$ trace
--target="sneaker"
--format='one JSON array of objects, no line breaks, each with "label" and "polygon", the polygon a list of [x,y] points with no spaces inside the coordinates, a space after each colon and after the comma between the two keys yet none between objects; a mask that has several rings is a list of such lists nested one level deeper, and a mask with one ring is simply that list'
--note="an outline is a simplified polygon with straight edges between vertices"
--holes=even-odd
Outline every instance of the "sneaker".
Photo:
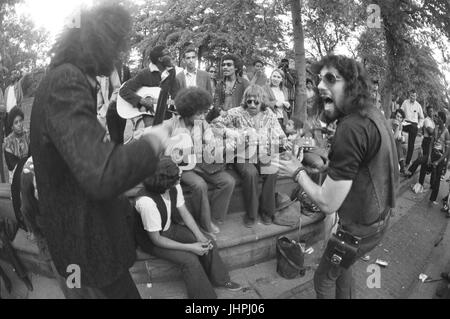
[{"label": "sneaker", "polygon": [[261,218],[261,222],[265,225],[270,225],[274,222],[272,222],[272,218],[271,217],[266,215],[262,215]]},{"label": "sneaker", "polygon": [[233,292],[240,291],[242,288],[242,286],[237,283],[230,281],[226,283],[225,283],[223,287],[230,291],[235,291]]},{"label": "sneaker", "polygon": [[246,215],[244,218],[244,226],[248,228],[252,228],[255,224],[255,220],[253,220],[249,218]]}]

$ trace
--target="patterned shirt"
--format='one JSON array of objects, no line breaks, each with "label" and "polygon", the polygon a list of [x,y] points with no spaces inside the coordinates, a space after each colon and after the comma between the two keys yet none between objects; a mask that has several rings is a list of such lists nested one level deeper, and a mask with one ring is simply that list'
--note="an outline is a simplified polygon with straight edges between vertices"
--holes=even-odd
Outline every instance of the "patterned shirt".
[{"label": "patterned shirt", "polygon": [[267,137],[269,133],[273,139],[281,138],[281,144],[285,145],[287,138],[279,123],[275,114],[268,108],[264,111],[259,112],[256,116],[251,116],[242,106],[232,109],[212,121],[211,125],[217,129],[222,128],[234,129],[246,131],[251,131],[256,133],[258,137]]}]

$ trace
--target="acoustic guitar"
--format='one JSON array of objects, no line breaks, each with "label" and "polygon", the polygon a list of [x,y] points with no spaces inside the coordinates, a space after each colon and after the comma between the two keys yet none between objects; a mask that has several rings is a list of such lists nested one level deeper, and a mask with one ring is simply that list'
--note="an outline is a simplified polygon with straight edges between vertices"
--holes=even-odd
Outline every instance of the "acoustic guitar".
[{"label": "acoustic guitar", "polygon": [[[125,119],[130,119],[138,117],[145,115],[155,116],[155,112],[146,111],[148,112],[142,112],[131,104],[123,99],[119,94],[117,98],[117,112],[119,116]],[[143,98],[150,97],[157,101],[159,97],[161,91],[161,87],[142,87],[135,93]],[[156,109],[157,102],[154,105],[154,109]]]}]

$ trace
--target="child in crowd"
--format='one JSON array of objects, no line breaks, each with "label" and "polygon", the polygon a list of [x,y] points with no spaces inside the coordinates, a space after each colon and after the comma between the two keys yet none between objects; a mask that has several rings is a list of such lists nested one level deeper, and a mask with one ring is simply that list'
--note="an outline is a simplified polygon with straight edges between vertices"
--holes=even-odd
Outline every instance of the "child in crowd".
[{"label": "child in crowd", "polygon": [[[202,233],[186,206],[181,188],[179,184],[180,176],[180,169],[171,159],[165,158],[158,163],[157,171],[144,181],[144,189],[138,193],[135,207],[139,215],[136,219],[136,239],[138,244],[145,252],[157,257],[171,261],[181,266],[182,275],[187,287],[188,298],[198,298],[207,299],[218,298],[212,286],[227,288],[232,291],[237,291],[241,289],[240,285],[231,281],[229,273],[220,256],[215,241],[207,237]],[[172,217],[178,213],[184,223],[183,226],[172,222]]]}]

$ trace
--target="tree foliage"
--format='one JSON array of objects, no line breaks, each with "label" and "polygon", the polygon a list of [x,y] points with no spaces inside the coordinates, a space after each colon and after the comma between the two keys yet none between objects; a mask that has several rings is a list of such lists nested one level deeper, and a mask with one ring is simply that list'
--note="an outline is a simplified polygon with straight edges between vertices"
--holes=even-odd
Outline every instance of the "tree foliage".
[{"label": "tree foliage", "polygon": [[0,13],[1,17],[0,28],[0,47],[2,59],[3,71],[1,73],[0,86],[4,87],[9,76],[13,70],[19,70],[23,72],[28,72],[39,67],[40,63],[44,62],[48,51],[48,33],[42,30],[37,30],[33,22],[28,17],[18,16],[13,5],[19,2],[10,0],[0,6]]},{"label": "tree foliage", "polygon": [[362,24],[363,11],[361,6],[354,1],[350,0],[333,1],[325,0],[309,0],[303,1],[302,14],[304,22],[304,29],[305,35],[312,45],[312,50],[307,52],[318,60],[326,55],[333,53],[338,45],[342,45],[352,34],[355,29]]},{"label": "tree foliage", "polygon": [[432,54],[434,50],[433,46],[443,47],[445,39],[448,43],[450,17],[448,11],[450,4],[448,0],[419,1],[401,0],[384,1],[378,0],[364,0],[362,4],[367,5],[374,3],[381,8],[382,29],[368,29],[361,35],[358,48],[358,53],[365,63],[372,76],[381,80],[381,84],[384,109],[389,112],[389,104],[393,95],[406,97],[407,91],[413,87],[419,92],[419,98],[423,105],[432,104],[437,108],[445,107],[445,90],[444,79],[436,60]]},{"label": "tree foliage", "polygon": [[199,48],[199,56],[210,63],[217,62],[218,58],[225,53],[230,52],[236,53],[243,57],[245,63],[251,63],[256,57],[267,61],[278,57],[279,53],[285,51],[287,47],[283,37],[286,27],[277,16],[281,12],[279,8],[264,1],[242,0],[221,1],[217,0],[168,0],[164,1],[147,2],[136,15],[135,34],[135,44],[142,52],[158,44],[165,44],[178,57],[187,44],[191,44]]}]

